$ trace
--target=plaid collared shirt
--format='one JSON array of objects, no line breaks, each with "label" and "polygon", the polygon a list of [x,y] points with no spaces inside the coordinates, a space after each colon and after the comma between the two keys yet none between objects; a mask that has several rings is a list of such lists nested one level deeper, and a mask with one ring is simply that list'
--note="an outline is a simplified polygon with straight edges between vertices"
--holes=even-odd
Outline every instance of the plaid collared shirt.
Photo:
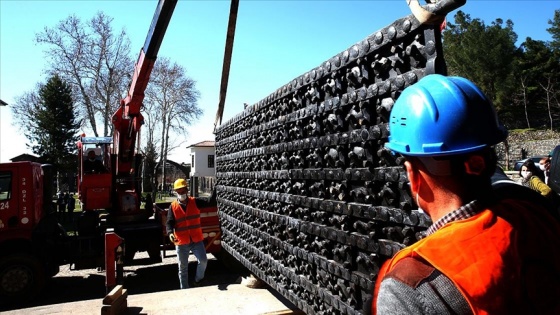
[{"label": "plaid collared shirt", "polygon": [[469,218],[481,211],[480,207],[476,199],[467,204],[462,206],[456,210],[453,211],[447,214],[431,225],[426,232],[426,237],[432,234],[441,228],[448,223]]}]

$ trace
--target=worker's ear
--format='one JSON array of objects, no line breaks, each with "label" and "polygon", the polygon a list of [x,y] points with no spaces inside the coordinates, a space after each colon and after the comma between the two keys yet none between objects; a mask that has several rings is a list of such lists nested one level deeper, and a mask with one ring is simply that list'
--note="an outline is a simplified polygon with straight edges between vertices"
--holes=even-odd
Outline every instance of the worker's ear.
[{"label": "worker's ear", "polygon": [[465,170],[466,174],[479,176],[486,168],[486,164],[484,159],[482,156],[478,155],[473,155],[468,157],[468,158],[464,163]]},{"label": "worker's ear", "polygon": [[417,184],[419,180],[419,175],[418,170],[415,169],[413,165],[410,161],[405,161],[404,166],[405,164],[405,166],[410,187],[411,195],[414,196],[416,195],[419,188],[419,185]]}]

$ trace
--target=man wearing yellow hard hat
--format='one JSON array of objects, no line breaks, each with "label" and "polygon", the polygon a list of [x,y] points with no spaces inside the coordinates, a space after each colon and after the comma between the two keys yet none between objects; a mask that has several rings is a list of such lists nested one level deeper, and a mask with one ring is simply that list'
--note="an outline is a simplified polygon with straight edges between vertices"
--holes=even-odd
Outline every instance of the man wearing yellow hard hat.
[{"label": "man wearing yellow hard hat", "polygon": [[180,288],[185,289],[189,288],[188,277],[188,258],[191,251],[198,261],[197,269],[194,281],[194,286],[199,286],[204,277],[207,264],[207,258],[204,243],[204,239],[201,226],[199,205],[196,204],[204,201],[199,198],[188,197],[188,182],[184,179],[177,179],[174,183],[174,190],[178,198],[171,203],[168,212],[166,228],[171,241],[175,244],[178,260]]}]

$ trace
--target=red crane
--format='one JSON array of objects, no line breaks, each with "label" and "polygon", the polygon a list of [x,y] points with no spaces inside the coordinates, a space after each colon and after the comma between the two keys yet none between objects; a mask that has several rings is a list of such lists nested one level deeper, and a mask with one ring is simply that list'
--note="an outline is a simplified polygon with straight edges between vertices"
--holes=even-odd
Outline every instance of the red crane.
[{"label": "red crane", "polygon": [[[108,137],[87,137],[83,136],[78,144],[81,168],[78,180],[80,199],[85,210],[106,209],[118,220],[133,221],[149,217],[150,214],[140,209],[140,185],[139,166],[143,158],[137,151],[140,141],[140,130],[144,120],[141,111],[144,93],[157,57],[158,52],[176,4],[178,0],[160,0],[157,7],[147,36],[136,63],[131,83],[127,96],[120,101],[120,106],[112,117],[114,131],[112,139]],[[87,154],[91,150],[95,150],[96,158],[102,161],[105,166],[105,172],[96,172],[90,175],[85,167]]]}]

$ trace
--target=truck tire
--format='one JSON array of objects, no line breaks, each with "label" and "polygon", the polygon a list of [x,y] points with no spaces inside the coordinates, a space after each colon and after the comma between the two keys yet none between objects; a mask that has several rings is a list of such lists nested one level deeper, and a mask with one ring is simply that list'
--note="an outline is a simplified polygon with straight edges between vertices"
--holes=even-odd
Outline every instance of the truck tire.
[{"label": "truck tire", "polygon": [[19,303],[29,301],[35,298],[39,292],[43,289],[46,281],[44,269],[38,259],[32,255],[23,253],[19,253],[0,258],[0,295],[1,299],[10,303]]}]

